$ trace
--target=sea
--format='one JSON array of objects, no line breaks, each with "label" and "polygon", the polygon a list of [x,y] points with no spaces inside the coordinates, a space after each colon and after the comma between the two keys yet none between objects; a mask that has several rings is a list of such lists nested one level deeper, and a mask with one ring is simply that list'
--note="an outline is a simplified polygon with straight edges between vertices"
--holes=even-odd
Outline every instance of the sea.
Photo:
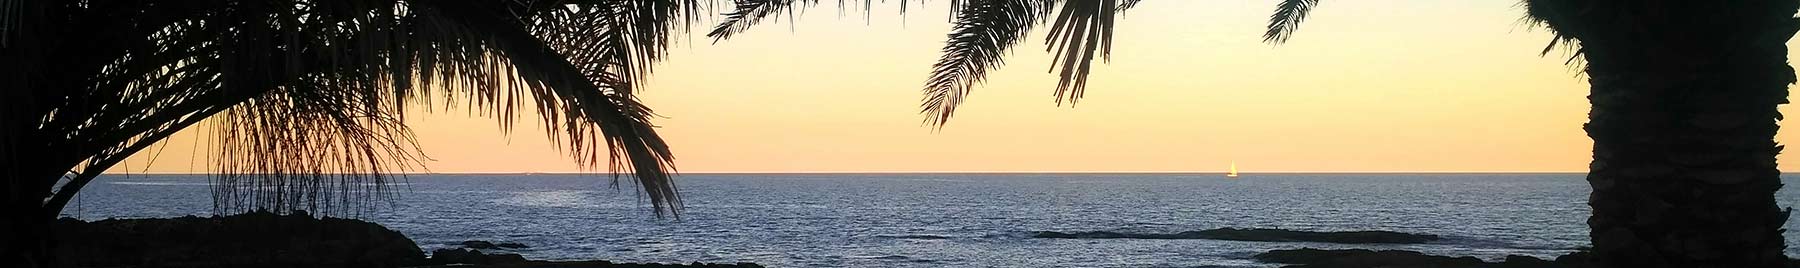
[{"label": "sea", "polygon": [[[1497,260],[1509,254],[1551,258],[1587,245],[1588,187],[1581,174],[1249,174],[1234,180],[1215,174],[983,174],[685,174],[676,179],[684,205],[678,217],[655,217],[646,199],[628,181],[614,189],[608,176],[570,174],[415,174],[392,182],[392,195],[370,212],[349,216],[382,224],[407,235],[427,251],[455,246],[465,240],[524,243],[530,248],[503,251],[546,260],[609,260],[617,262],[753,262],[772,267],[1274,267],[1251,256],[1274,249],[1313,248],[1397,249]],[[86,220],[213,215],[209,181],[205,175],[106,175],[89,186],[64,214]],[[1172,233],[1227,227],[1327,231],[1380,230],[1439,235],[1443,240],[1409,245],[1352,245],[1324,243],[1125,239],[1051,239],[1030,237],[1036,231],[1081,232]],[[1777,197],[1784,207],[1800,202],[1800,194],[1785,188]],[[1786,236],[1788,245],[1800,245],[1797,221],[1789,219]],[[1793,185],[1800,176],[1784,175],[1784,184]],[[1787,255],[1800,257],[1800,247],[1789,247]]]}]

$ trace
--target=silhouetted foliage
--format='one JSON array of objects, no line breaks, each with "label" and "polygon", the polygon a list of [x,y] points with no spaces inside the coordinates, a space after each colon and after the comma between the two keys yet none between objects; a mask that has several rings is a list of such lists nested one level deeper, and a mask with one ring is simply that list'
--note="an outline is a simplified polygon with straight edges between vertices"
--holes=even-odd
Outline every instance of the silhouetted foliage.
[{"label": "silhouetted foliage", "polygon": [[258,208],[282,211],[300,209],[324,213],[355,213],[383,195],[393,172],[409,170],[423,160],[405,123],[405,106],[417,103],[464,108],[494,118],[510,132],[517,112],[537,113],[550,138],[584,166],[612,170],[615,185],[626,174],[641,187],[657,216],[679,211],[680,197],[671,179],[673,156],[650,122],[653,113],[634,96],[653,64],[664,56],[671,37],[685,32],[710,4],[702,0],[432,1],[378,0],[312,1],[147,0],[141,1],[53,1],[3,0],[0,9],[0,101],[0,173],[4,176],[6,241],[26,241],[0,247],[19,266],[42,265],[42,253],[15,253],[43,245],[42,229],[79,190],[109,168],[178,132],[206,122],[217,150],[214,201],[221,214]]},{"label": "silhouetted foliage", "polygon": [[[1103,60],[1109,58],[1113,33],[1112,29],[1117,13],[1138,6],[1139,0],[1093,0],[1071,1],[1045,0],[956,0],[949,3],[954,26],[943,50],[944,54],[934,66],[923,90],[921,112],[927,115],[926,122],[940,127],[946,123],[971,89],[985,79],[987,70],[1001,66],[1003,53],[1019,42],[1038,24],[1050,23],[1050,33],[1045,41],[1047,51],[1056,56],[1050,70],[1058,75],[1059,81],[1054,91],[1058,105],[1066,102],[1072,105],[1081,98],[1096,55]],[[818,1],[793,0],[737,0],[737,10],[727,13],[727,19],[717,26],[708,35],[716,41],[726,39],[779,12],[791,12],[799,1],[806,2],[801,7],[809,7]],[[865,1],[862,6],[866,14],[872,2]],[[912,0],[897,2],[904,8]]]}]

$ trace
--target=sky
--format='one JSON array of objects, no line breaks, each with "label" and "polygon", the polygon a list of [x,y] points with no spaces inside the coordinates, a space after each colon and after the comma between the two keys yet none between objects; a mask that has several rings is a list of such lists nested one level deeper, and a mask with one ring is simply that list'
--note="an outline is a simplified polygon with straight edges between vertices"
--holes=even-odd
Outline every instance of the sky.
[{"label": "sky", "polygon": [[[1551,35],[1520,21],[1523,10],[1510,0],[1455,1],[1411,0],[1324,1],[1285,46],[1261,43],[1261,32],[1275,1],[1158,1],[1145,1],[1118,20],[1111,61],[1095,67],[1085,97],[1075,105],[1056,105],[1042,29],[1010,53],[1005,66],[992,73],[941,131],[921,124],[919,92],[948,32],[947,1],[932,1],[900,15],[896,4],[879,5],[866,21],[857,10],[842,13],[831,3],[820,4],[793,20],[772,20],[730,40],[713,43],[700,32],[684,39],[656,69],[641,98],[663,117],[655,122],[675,153],[677,170],[686,173],[731,172],[1217,172],[1235,160],[1242,172],[1583,172],[1590,160],[1591,142],[1580,129],[1588,110],[1586,81],[1561,52],[1538,56]],[[588,172],[549,143],[536,125],[524,124],[508,135],[491,118],[473,117],[466,111],[439,111],[421,108],[408,119],[429,161],[420,173]],[[113,173],[203,173],[209,171],[203,125],[111,169]],[[1800,134],[1786,128],[1777,140],[1794,140]],[[1781,170],[1800,168],[1785,159]]]}]

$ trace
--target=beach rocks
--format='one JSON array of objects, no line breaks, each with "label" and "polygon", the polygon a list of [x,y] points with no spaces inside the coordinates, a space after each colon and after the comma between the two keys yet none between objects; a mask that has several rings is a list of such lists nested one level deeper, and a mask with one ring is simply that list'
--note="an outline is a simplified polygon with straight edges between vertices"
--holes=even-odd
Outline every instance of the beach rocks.
[{"label": "beach rocks", "polygon": [[465,248],[474,249],[509,249],[530,248],[522,243],[510,242],[494,243],[492,242],[480,240],[471,240],[458,243]]},{"label": "beach rocks", "polygon": [[1127,233],[1103,231],[1069,233],[1046,231],[1034,233],[1033,238],[1094,239],[1200,239],[1277,242],[1315,242],[1357,244],[1400,244],[1423,243],[1439,239],[1437,235],[1403,233],[1387,231],[1341,231],[1325,232],[1297,231],[1259,228],[1253,229],[1222,228],[1200,231],[1187,231],[1173,234],[1135,233]]},{"label": "beach rocks", "polygon": [[430,258],[425,261],[426,266],[416,266],[412,268],[553,268],[748,268],[762,268],[763,266],[753,263],[720,264],[695,262],[690,264],[629,263],[615,263],[603,260],[581,261],[549,261],[529,260],[518,254],[485,252],[481,250],[517,248],[528,248],[525,244],[509,242],[495,243],[479,240],[469,240],[458,244],[465,248],[446,248],[432,251]]},{"label": "beach rocks", "polygon": [[731,264],[719,263],[706,263],[696,262],[688,264],[634,263],[616,263],[599,260],[595,261],[526,261],[502,263],[476,264],[440,264],[428,266],[419,266],[414,268],[544,268],[763,268],[765,267],[754,263],[735,263]]},{"label": "beach rocks", "polygon": [[89,222],[65,218],[56,222],[54,228],[58,242],[53,251],[61,264],[71,267],[393,267],[417,264],[424,260],[424,254],[413,241],[399,233],[376,224],[358,220],[331,218],[316,218],[304,212],[294,212],[284,216],[265,211],[237,215],[205,218],[190,216],[178,218],[148,219],[111,219]]},{"label": "beach rocks", "polygon": [[426,263],[435,264],[509,264],[524,263],[528,261],[519,254],[488,254],[472,249],[439,249],[433,251]]},{"label": "beach rocks", "polygon": [[304,212],[296,211],[285,216],[263,211],[230,216],[202,218],[193,216],[155,219],[112,219],[90,222],[64,218],[52,225],[58,241],[53,251],[61,267],[215,268],[234,267],[455,267],[459,268],[568,267],[621,268],[675,267],[732,268],[762,268],[754,263],[717,264],[710,263],[664,264],[613,263],[606,261],[532,261],[518,254],[489,254],[472,248],[479,247],[494,249],[528,248],[525,244],[509,242],[497,243],[475,240],[458,243],[468,248],[434,250],[429,260],[415,242],[400,233],[375,224],[358,220],[331,218],[316,218]]},{"label": "beach rocks", "polygon": [[1422,243],[1438,240],[1439,236],[1426,234],[1415,234],[1386,231],[1343,231],[1323,232],[1295,231],[1276,229],[1250,229],[1222,228],[1218,229],[1190,232],[1196,236],[1222,240],[1288,242],[1316,242],[1358,244],[1407,244]]},{"label": "beach rocks", "polygon": [[460,243],[463,247],[471,249],[495,249],[499,247],[493,243],[487,241],[475,240],[471,240]]},{"label": "beach rocks", "polygon": [[1362,249],[1330,250],[1305,248],[1289,250],[1276,250],[1256,255],[1256,260],[1273,263],[1298,264],[1283,267],[1298,268],[1354,268],[1371,267],[1408,268],[1449,268],[1486,267],[1487,263],[1475,257],[1450,257],[1427,255],[1413,251],[1390,250],[1376,251]]},{"label": "beach rocks", "polygon": [[[1395,250],[1337,249],[1333,250],[1302,248],[1303,249],[1276,250],[1256,255],[1257,260],[1266,262],[1288,264],[1285,268],[1591,268],[1596,267],[1590,263],[1590,253],[1584,249],[1548,260],[1528,256],[1508,255],[1499,262],[1487,262],[1471,257],[1452,257],[1429,255],[1414,251]],[[1790,259],[1786,266],[1790,268],[1800,268],[1800,260]]]},{"label": "beach rocks", "polygon": [[1507,256],[1500,262],[1488,262],[1472,257],[1452,257],[1429,255],[1414,251],[1395,250],[1337,249],[1329,250],[1323,249],[1301,248],[1303,249],[1276,250],[1256,255],[1257,260],[1266,262],[1288,264],[1285,268],[1478,268],[1587,268],[1585,253],[1579,252],[1557,258],[1554,262],[1527,256]]}]

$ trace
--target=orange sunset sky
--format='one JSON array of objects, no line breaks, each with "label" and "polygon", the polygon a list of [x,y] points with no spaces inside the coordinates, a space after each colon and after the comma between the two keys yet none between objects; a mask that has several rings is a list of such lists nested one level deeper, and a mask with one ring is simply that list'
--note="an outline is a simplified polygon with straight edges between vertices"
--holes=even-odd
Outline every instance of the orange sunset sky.
[{"label": "orange sunset sky", "polygon": [[[919,91],[948,31],[946,1],[932,1],[900,15],[896,4],[879,5],[867,22],[857,9],[840,14],[831,2],[811,9],[791,23],[784,17],[716,45],[697,32],[673,49],[668,61],[660,63],[642,98],[663,116],[661,133],[671,142],[680,172],[1075,172],[1220,171],[1234,159],[1244,172],[1457,172],[1461,171],[1580,172],[1587,167],[1591,143],[1580,128],[1587,114],[1586,82],[1560,52],[1538,57],[1550,34],[1521,23],[1522,10],[1511,0],[1452,1],[1404,0],[1324,1],[1287,45],[1262,44],[1260,35],[1275,1],[1151,0],[1120,17],[1111,63],[1097,66],[1085,97],[1075,108],[1055,106],[1051,93],[1056,77],[1049,72],[1040,29],[967,101],[947,127],[937,132],[920,124]],[[434,172],[574,172],[583,170],[546,141],[536,125],[522,125],[509,137],[490,118],[470,117],[465,110],[408,115]],[[203,125],[135,157],[111,172],[198,173],[209,171]],[[1799,134],[1789,128],[1778,139],[1791,141]],[[1794,170],[1794,165],[1784,156],[1782,170]]]}]

